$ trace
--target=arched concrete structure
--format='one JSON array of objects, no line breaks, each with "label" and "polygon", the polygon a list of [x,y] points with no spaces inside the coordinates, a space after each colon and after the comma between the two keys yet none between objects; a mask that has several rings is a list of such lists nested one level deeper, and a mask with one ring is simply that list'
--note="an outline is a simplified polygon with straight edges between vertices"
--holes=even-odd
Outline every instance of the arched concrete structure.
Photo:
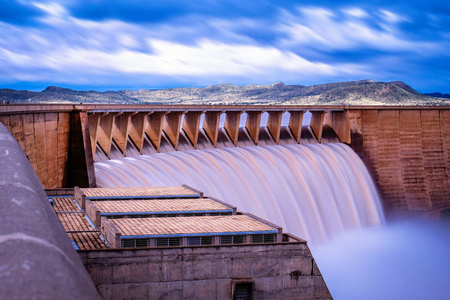
[{"label": "arched concrete structure", "polygon": [[7,130],[4,125],[0,123],[0,218],[1,222],[0,231],[0,299],[99,299],[99,296],[79,257],[58,220],[34,171],[23,151],[14,138]]}]

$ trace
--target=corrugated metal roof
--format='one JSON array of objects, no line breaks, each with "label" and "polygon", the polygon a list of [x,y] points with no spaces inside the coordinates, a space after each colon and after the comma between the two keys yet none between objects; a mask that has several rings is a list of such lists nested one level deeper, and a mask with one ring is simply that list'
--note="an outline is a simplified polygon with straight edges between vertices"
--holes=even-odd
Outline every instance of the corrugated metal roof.
[{"label": "corrugated metal roof", "polygon": [[75,231],[90,231],[95,230],[89,223],[86,218],[85,218],[83,213],[58,213],[57,216],[62,224],[66,232]]},{"label": "corrugated metal roof", "polygon": [[102,215],[117,213],[136,213],[143,212],[147,213],[154,212],[165,212],[169,213],[182,212],[205,212],[209,211],[224,212],[232,212],[231,208],[208,198],[194,199],[196,200],[188,199],[175,199],[141,200],[125,201],[121,200],[111,201],[95,201],[94,204],[100,210]]},{"label": "corrugated metal roof", "polygon": [[230,216],[216,216],[194,217],[155,218],[133,219],[111,219],[107,222],[112,222],[123,236],[139,236],[139,237],[160,235],[201,234],[234,233],[250,233],[254,232],[263,233],[276,233],[277,229],[257,220],[245,215],[232,215]]},{"label": "corrugated metal roof", "polygon": [[200,196],[199,193],[184,187],[177,186],[175,187],[137,187],[115,188],[81,188],[80,190],[86,195],[86,199],[117,199],[124,198],[122,199],[145,198],[154,198],[175,197],[182,198],[191,197],[191,198]]},{"label": "corrugated metal roof", "polygon": [[52,197],[54,202],[53,209],[57,212],[75,212],[79,211],[82,212],[80,210],[75,203],[74,200],[73,196],[71,197]]},{"label": "corrugated metal roof", "polygon": [[71,240],[73,240],[80,250],[106,249],[107,249],[107,247],[101,239],[100,236],[100,232],[77,232],[73,233],[67,233],[67,234]]}]

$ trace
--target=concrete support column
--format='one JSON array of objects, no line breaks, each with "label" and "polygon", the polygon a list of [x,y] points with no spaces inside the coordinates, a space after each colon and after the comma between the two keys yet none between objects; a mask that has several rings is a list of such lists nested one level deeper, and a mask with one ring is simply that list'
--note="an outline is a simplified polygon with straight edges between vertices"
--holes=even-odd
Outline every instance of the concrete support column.
[{"label": "concrete support column", "polygon": [[111,149],[112,137],[114,119],[116,114],[114,113],[105,113],[100,117],[99,121],[99,125],[97,131],[97,141],[100,146],[109,158]]},{"label": "concrete support column", "polygon": [[245,125],[247,130],[252,138],[256,146],[258,143],[259,135],[261,123],[261,119],[262,111],[248,111],[247,114],[246,125]]},{"label": "concrete support column", "polygon": [[283,111],[270,111],[267,123],[267,126],[271,134],[274,139],[276,144],[279,144],[281,128],[281,123]]},{"label": "concrete support column", "polygon": [[128,139],[129,127],[130,119],[133,113],[131,112],[126,112],[118,114],[117,114],[114,119],[113,126],[113,139],[124,156],[125,156],[126,152],[127,145]]},{"label": "concrete support column", "polygon": [[319,143],[320,143],[322,139],[323,127],[323,126],[325,111],[311,111],[312,115],[311,117],[311,121],[310,125]]},{"label": "concrete support column", "polygon": [[198,148],[197,147],[198,137],[200,125],[200,119],[202,112],[200,111],[192,111],[185,114],[183,123],[182,128],[186,134],[193,145],[194,149]]},{"label": "concrete support column", "polygon": [[130,138],[136,146],[140,153],[142,154],[142,150],[144,141],[145,131],[146,117],[152,112],[139,112],[137,113],[132,115],[130,119],[129,128],[129,136]]},{"label": "concrete support column", "polygon": [[290,129],[297,143],[300,143],[301,139],[301,132],[302,128],[304,111],[290,111],[290,117],[288,126]]},{"label": "concrete support column", "polygon": [[325,114],[325,116],[324,123],[329,126],[335,131],[338,136],[340,141],[347,144],[351,144],[351,135],[349,122],[347,116],[347,111],[329,111],[329,112]]},{"label": "concrete support column", "polygon": [[93,158],[95,158],[95,155],[97,143],[97,133],[99,122],[101,115],[102,114],[96,113],[95,113],[88,116],[89,129],[90,133],[91,146],[92,150]]},{"label": "concrete support column", "polygon": [[160,151],[161,138],[162,128],[163,128],[164,116],[168,113],[166,112],[153,112],[145,118],[145,121],[144,130],[148,137],[155,147],[158,152]]},{"label": "concrete support column", "polygon": [[178,150],[178,146],[179,138],[181,127],[181,121],[182,117],[185,112],[177,111],[173,111],[171,112],[165,116],[163,124],[163,130],[173,145],[175,150]]},{"label": "concrete support column", "polygon": [[[2,277],[0,281],[0,297],[6,299],[100,299],[93,283],[68,237],[57,218],[50,204],[38,178],[23,151],[4,125],[0,123],[0,219],[3,223],[0,227],[0,268]],[[86,127],[88,122],[86,114]]]},{"label": "concrete support column", "polygon": [[240,117],[242,113],[242,111],[227,111],[226,113],[226,117],[224,127],[229,136],[233,142],[234,146],[237,146],[239,130]]},{"label": "concrete support column", "polygon": [[206,112],[205,113],[205,118],[203,124],[203,128],[210,139],[214,147],[217,147],[217,141],[219,129],[221,111],[208,111]]},{"label": "concrete support column", "polygon": [[89,123],[87,113],[82,111],[83,112],[75,112],[71,115],[69,144],[68,163],[68,170],[67,175],[70,179],[69,181],[69,186],[92,187],[96,186],[94,163],[94,156],[90,149],[92,149],[90,136]]}]

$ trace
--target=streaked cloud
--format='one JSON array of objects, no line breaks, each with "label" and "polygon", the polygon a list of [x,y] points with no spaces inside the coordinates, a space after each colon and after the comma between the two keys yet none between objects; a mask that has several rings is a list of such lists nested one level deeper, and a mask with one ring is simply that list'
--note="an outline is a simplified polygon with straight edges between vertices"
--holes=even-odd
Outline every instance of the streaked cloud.
[{"label": "streaked cloud", "polygon": [[379,12],[381,13],[381,17],[386,21],[392,23],[396,23],[405,21],[409,20],[406,17],[402,16],[399,14],[394,13],[388,10],[382,9],[380,9]]},{"label": "streaked cloud", "polygon": [[[244,2],[235,0],[224,2],[202,0],[191,2],[172,0],[166,2],[114,1],[97,1],[89,6],[74,0],[64,0],[56,2],[41,1],[29,2],[22,1],[0,2],[0,7],[8,11],[19,9],[25,15],[12,20],[0,14],[0,85],[5,86],[12,83],[41,82],[98,88],[114,86],[118,89],[128,87],[152,87],[188,85],[271,83],[277,81],[293,84],[310,84],[341,80],[355,80],[369,78],[382,81],[403,80],[411,84],[428,82],[426,78],[409,70],[429,69],[424,74],[433,71],[436,75],[431,84],[442,87],[450,76],[450,71],[442,64],[450,61],[447,49],[450,43],[446,17],[426,7],[428,18],[410,10],[388,5],[381,7],[350,1],[340,4],[324,1],[306,1],[302,7],[295,1]],[[436,85],[436,76],[443,79]]]},{"label": "streaked cloud", "polygon": [[341,10],[345,13],[351,16],[359,18],[364,18],[370,16],[362,9],[358,8],[354,7],[355,8],[348,8]]}]

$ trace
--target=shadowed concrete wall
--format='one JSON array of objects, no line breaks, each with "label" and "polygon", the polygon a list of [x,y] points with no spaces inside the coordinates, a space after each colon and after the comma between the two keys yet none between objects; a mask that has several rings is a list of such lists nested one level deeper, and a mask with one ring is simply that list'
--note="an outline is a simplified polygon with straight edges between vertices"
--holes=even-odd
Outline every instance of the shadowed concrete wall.
[{"label": "shadowed concrete wall", "polygon": [[0,240],[0,299],[98,299],[99,297],[89,276],[82,264],[76,252],[53,211],[39,180],[21,148],[2,123],[0,123]]},{"label": "shadowed concrete wall", "polygon": [[446,108],[439,109],[435,108],[420,107],[408,109],[373,109],[369,108],[361,109],[352,109],[348,111],[349,123],[351,130],[351,146],[362,159],[369,170],[379,189],[386,213],[390,216],[422,213],[431,210],[447,209],[450,205],[450,110]]},{"label": "shadowed concrete wall", "polygon": [[159,299],[231,299],[233,282],[241,280],[253,282],[253,299],[331,299],[328,289],[314,261],[310,251],[305,243],[292,243],[286,244],[231,246],[184,247],[180,248],[129,250],[79,251],[80,256],[103,298],[114,299],[132,298]]},{"label": "shadowed concrete wall", "polygon": [[84,187],[94,186],[95,182],[87,116],[87,112],[77,111],[71,111],[61,108],[60,112],[56,106],[55,110],[31,111],[25,110],[9,114],[0,114],[0,122],[6,126],[22,148],[42,184],[46,188],[55,188],[79,186]]}]

